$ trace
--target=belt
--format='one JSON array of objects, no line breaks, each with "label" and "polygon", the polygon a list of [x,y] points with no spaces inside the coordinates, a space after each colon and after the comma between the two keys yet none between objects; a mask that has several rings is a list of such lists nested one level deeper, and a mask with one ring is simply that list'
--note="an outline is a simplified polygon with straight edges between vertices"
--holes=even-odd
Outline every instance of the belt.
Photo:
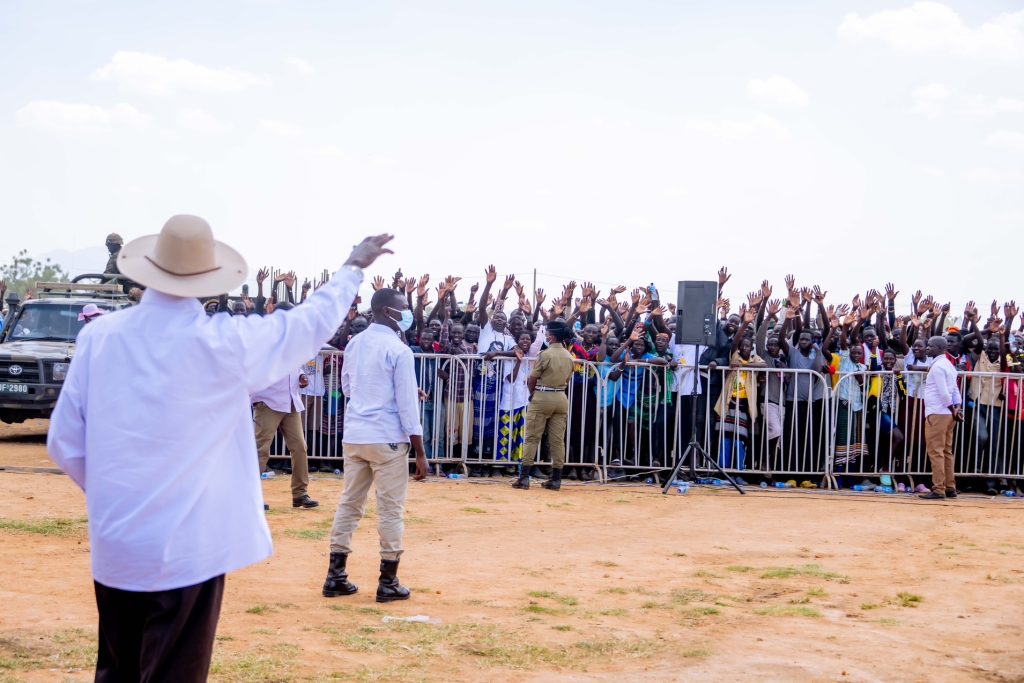
[{"label": "belt", "polygon": [[563,392],[567,389],[564,387],[560,388],[546,387],[539,386],[535,388],[537,391],[546,392]]}]

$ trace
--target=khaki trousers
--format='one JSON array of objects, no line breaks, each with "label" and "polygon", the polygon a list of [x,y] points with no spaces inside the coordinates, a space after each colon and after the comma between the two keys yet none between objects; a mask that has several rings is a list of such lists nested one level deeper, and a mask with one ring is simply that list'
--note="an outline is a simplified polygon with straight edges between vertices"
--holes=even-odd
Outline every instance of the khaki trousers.
[{"label": "khaki trousers", "polygon": [[292,478],[291,485],[293,499],[297,499],[307,494],[309,481],[308,466],[308,456],[302,422],[302,415],[298,412],[285,413],[274,411],[261,402],[253,405],[256,440],[259,463],[259,470],[261,474],[266,471],[270,455],[270,446],[280,426],[284,435],[285,443],[291,455]]},{"label": "khaki trousers", "polygon": [[408,463],[410,444],[355,444],[343,443],[344,475],[344,489],[336,511],[331,536],[330,551],[348,554],[351,550],[352,536],[364,514],[367,495],[371,484],[375,486],[381,559],[389,561],[397,561],[403,553],[404,513],[409,476]]},{"label": "khaki trousers", "polygon": [[541,440],[546,431],[548,436],[548,449],[554,469],[562,469],[565,461],[565,442],[568,408],[568,399],[565,393],[536,391],[528,406],[526,417],[526,440],[524,448],[523,471],[524,476],[534,464]]},{"label": "khaki trousers", "polygon": [[942,493],[955,490],[954,462],[952,449],[954,437],[955,421],[952,415],[936,415],[926,416],[924,430],[927,453],[930,460],[933,472],[933,492]]}]

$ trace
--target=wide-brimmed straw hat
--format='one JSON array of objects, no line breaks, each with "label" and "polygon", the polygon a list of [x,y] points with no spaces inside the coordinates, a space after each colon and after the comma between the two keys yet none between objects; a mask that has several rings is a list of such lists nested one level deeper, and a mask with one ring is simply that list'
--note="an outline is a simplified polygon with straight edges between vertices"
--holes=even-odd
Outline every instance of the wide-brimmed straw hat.
[{"label": "wide-brimmed straw hat", "polygon": [[124,276],[144,286],[166,294],[184,297],[198,297],[218,295],[229,292],[244,283],[248,270],[244,258],[230,246],[214,240],[210,225],[200,217],[188,215],[175,215],[167,221],[159,234],[140,237],[123,246],[118,257],[118,266]]}]

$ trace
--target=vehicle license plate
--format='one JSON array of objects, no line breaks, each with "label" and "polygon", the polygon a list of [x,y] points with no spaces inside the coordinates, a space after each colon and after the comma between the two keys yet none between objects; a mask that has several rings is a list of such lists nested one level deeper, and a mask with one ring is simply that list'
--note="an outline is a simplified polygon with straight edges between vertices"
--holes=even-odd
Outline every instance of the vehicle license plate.
[{"label": "vehicle license plate", "polygon": [[0,393],[11,394],[29,394],[29,386],[24,384],[0,383]]}]

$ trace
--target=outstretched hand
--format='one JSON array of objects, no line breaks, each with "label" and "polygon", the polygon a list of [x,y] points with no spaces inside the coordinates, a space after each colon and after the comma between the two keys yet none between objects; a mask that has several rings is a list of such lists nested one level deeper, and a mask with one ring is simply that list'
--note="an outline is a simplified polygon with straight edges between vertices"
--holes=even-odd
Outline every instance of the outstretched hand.
[{"label": "outstretched hand", "polygon": [[345,265],[353,265],[363,269],[367,268],[371,265],[381,256],[385,254],[392,254],[394,252],[384,246],[393,240],[393,235],[387,234],[367,237],[353,249]]}]

